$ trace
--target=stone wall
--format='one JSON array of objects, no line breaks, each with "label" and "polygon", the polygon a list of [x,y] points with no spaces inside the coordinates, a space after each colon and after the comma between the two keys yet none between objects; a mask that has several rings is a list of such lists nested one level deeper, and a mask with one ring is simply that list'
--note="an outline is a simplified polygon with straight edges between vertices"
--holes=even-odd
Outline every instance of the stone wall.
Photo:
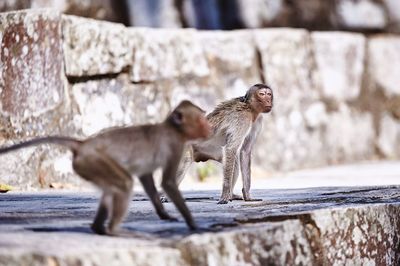
[{"label": "stone wall", "polygon": [[[400,158],[400,51],[400,37],[393,35],[368,35],[339,32],[314,32],[289,28],[229,31],[198,31],[191,29],[168,29],[127,28],[119,24],[60,14],[51,10],[37,9],[0,14],[0,138],[2,146],[35,136],[58,134],[85,137],[107,127],[160,121],[181,99],[191,99],[209,112],[219,101],[243,94],[252,83],[265,82],[271,85],[275,93],[275,105],[271,114],[265,115],[265,126],[254,153],[255,165],[269,171],[289,170],[370,159],[388,158],[393,159]],[[70,155],[61,149],[50,149],[45,145],[1,156],[0,181],[24,187],[47,187],[59,182],[74,183],[81,182],[71,174]]]}]

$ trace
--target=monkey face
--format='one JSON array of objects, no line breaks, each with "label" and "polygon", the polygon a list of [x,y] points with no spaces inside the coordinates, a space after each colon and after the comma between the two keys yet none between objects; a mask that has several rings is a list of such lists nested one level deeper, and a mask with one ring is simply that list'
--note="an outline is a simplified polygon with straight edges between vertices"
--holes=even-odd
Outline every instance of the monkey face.
[{"label": "monkey face", "polygon": [[267,113],[271,111],[273,106],[273,93],[271,89],[269,88],[261,88],[257,90],[254,95],[256,105],[256,109],[260,111],[260,112]]},{"label": "monkey face", "polygon": [[178,106],[173,112],[170,117],[173,124],[180,129],[184,136],[186,140],[191,140],[203,138],[208,138],[211,133],[211,127],[208,121],[205,116],[205,111],[200,108],[189,101],[182,101]]}]

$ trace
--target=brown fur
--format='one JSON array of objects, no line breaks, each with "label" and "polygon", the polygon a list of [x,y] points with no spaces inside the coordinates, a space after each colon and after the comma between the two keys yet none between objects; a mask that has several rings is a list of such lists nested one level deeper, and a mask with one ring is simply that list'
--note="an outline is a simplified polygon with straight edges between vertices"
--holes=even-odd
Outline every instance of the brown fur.
[{"label": "brown fur", "polygon": [[255,141],[262,127],[262,118],[261,113],[267,113],[271,111],[273,104],[273,96],[272,91],[268,86],[261,84],[257,84],[249,88],[245,96],[236,98],[223,102],[216,107],[211,113],[207,115],[207,119],[210,123],[212,128],[212,135],[205,142],[196,143],[191,146],[192,150],[183,160],[178,171],[178,182],[181,182],[187,170],[192,162],[215,160],[223,164],[224,176],[223,187],[221,196],[219,203],[224,204],[233,198],[240,198],[236,195],[233,195],[232,191],[238,177],[239,165],[241,169],[243,182],[243,199],[247,201],[253,200],[249,194],[251,178],[250,168],[251,164],[251,151]]},{"label": "brown fur", "polygon": [[[44,137],[1,149],[0,154],[28,146],[44,143],[55,143],[69,147],[73,152],[73,168],[78,175],[98,186],[103,192],[98,211],[92,226],[93,231],[99,234],[119,235],[118,228],[127,210],[133,183],[132,175],[138,176],[154,206],[158,215],[162,219],[177,220],[166,212],[159,198],[155,187],[152,172],[159,167],[163,169],[162,187],[183,216],[187,224],[191,229],[195,229],[196,225],[178,189],[175,177],[184,146],[185,141],[207,137],[210,133],[210,127],[201,109],[188,101],[182,101],[164,122],[158,124],[126,127],[107,130],[81,141],[66,137]],[[105,228],[105,221],[110,218],[109,224]]]}]

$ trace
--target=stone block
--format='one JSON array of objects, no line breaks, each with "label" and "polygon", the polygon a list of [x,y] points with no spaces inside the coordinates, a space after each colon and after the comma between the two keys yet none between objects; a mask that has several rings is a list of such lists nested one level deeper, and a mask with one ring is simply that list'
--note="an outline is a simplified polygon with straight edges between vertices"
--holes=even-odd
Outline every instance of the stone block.
[{"label": "stone block", "polygon": [[313,32],[311,35],[316,67],[314,75],[315,80],[315,84],[318,88],[323,98],[339,101],[348,101],[356,99],[359,95],[361,90],[361,86],[364,70],[365,48],[366,40],[364,36],[360,34],[337,32]]},{"label": "stone block", "polygon": [[371,85],[376,85],[383,93],[387,97],[400,96],[400,63],[400,37],[394,36],[382,36],[371,37],[368,42],[368,71]]},{"label": "stone block", "polygon": [[123,74],[114,79],[106,78],[73,84],[71,87],[74,103],[76,103],[77,109],[74,113],[74,121],[77,129],[81,129],[82,136],[89,136],[109,127],[148,123],[153,123],[163,121],[168,113],[171,109],[169,102],[169,85],[164,83],[160,84],[155,83],[135,84],[130,83],[127,75]]},{"label": "stone block", "polygon": [[255,40],[260,53],[264,77],[267,84],[271,85],[274,91],[275,103],[273,112],[288,114],[294,110],[299,110],[313,102],[318,98],[318,94],[312,83],[311,76],[313,66],[312,61],[310,36],[308,32],[304,30],[294,29],[264,29],[254,31]]},{"label": "stone block", "polygon": [[324,131],[324,152],[322,156],[326,156],[328,163],[339,163],[370,159],[374,156],[376,133],[374,129],[373,118],[372,114],[368,112],[361,112],[343,104],[339,106],[338,110],[328,114],[328,122]]},{"label": "stone block", "polygon": [[387,29],[391,32],[400,33],[400,2],[396,0],[383,0],[384,4],[385,4],[386,8],[389,18],[389,29]]},{"label": "stone block", "polygon": [[62,15],[63,27],[63,44],[66,75],[76,77],[101,75],[117,73],[121,72],[124,68],[130,65],[132,61],[132,46],[126,28],[121,24],[100,21],[72,16]]},{"label": "stone block", "polygon": [[187,76],[202,77],[209,75],[209,68],[202,49],[198,41],[195,30],[175,30],[171,29],[167,30],[163,29],[132,28],[128,30],[129,35],[133,43],[134,57],[133,64],[130,73],[130,77],[133,82],[165,80],[174,78]]},{"label": "stone block", "polygon": [[199,41],[202,45],[210,70],[210,77],[216,90],[220,90],[224,94],[226,99],[243,95],[250,86],[256,83],[260,83],[262,74],[259,65],[256,47],[253,37],[252,31],[243,30],[237,31],[202,31],[198,33],[199,37]]},{"label": "stone block", "polygon": [[377,144],[379,151],[386,157],[391,159],[400,157],[400,121],[395,119],[390,115],[388,113],[384,113],[380,121],[379,130],[379,134]]},{"label": "stone block", "polygon": [[33,116],[38,116],[58,106],[63,100],[64,95],[63,70],[62,45],[61,34],[61,15],[51,10],[40,10],[36,11],[28,10],[0,14],[0,45],[1,49],[0,56],[0,108],[2,115],[10,116],[14,119],[26,119]]}]

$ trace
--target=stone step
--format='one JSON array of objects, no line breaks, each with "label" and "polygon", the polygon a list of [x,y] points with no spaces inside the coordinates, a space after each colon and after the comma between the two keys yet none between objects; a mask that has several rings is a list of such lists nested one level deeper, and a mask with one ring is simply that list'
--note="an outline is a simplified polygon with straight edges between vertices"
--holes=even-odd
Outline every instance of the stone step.
[{"label": "stone step", "polygon": [[0,205],[0,248],[0,265],[210,265],[377,265],[397,265],[400,261],[400,186],[387,186],[385,187],[330,187],[284,190],[254,190],[254,196],[264,200],[256,202],[233,201],[226,205],[216,205],[219,191],[184,192],[189,207],[203,231],[197,232],[190,232],[170,202],[165,204],[167,210],[181,219],[177,222],[167,222],[159,220],[152,209],[151,204],[143,195],[137,195],[132,200],[128,216],[125,220],[123,227],[136,233],[136,237],[122,238],[99,236],[90,232],[89,227],[96,209],[98,195],[91,193],[78,193],[46,192],[34,193],[12,192],[1,196]]}]

